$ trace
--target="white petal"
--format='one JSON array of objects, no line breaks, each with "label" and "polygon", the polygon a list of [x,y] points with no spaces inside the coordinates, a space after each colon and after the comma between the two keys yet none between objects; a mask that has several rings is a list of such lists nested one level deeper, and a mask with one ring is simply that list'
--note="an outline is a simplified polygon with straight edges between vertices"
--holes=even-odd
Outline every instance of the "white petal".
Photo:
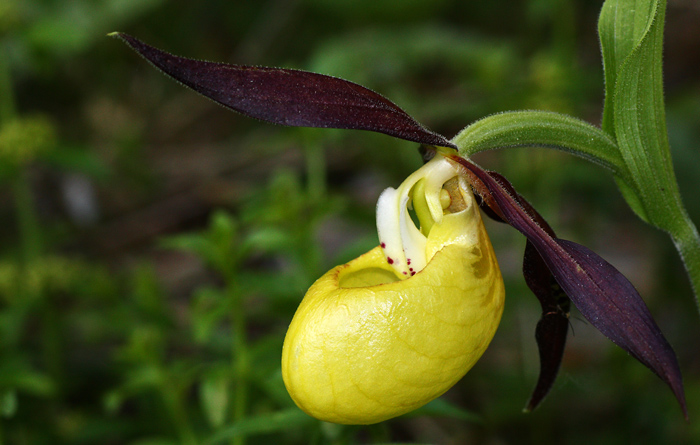
[{"label": "white petal", "polygon": [[440,200],[440,193],[445,182],[457,175],[457,171],[448,160],[438,155],[432,160],[427,163],[403,181],[398,189],[388,188],[383,191],[377,202],[376,216],[379,239],[388,263],[391,264],[399,277],[409,277],[423,269],[427,263],[426,250],[426,238],[412,220],[408,208],[410,202],[412,189],[418,181],[425,179],[425,187],[424,192],[431,218],[438,224],[443,218],[443,210]]}]

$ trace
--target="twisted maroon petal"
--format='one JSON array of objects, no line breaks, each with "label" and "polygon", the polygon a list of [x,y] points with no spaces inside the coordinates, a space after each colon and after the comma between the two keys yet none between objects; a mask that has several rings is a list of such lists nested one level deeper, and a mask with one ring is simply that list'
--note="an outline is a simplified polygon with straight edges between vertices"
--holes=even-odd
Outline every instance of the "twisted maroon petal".
[{"label": "twisted maroon petal", "polygon": [[573,242],[552,237],[548,226],[544,226],[530,213],[531,208],[502,176],[489,173],[467,160],[453,155],[453,160],[467,170],[472,178],[476,177],[480,183],[475,188],[481,193],[489,193],[483,200],[500,216],[512,226],[523,233],[538,253],[562,290],[573,302],[585,318],[603,334],[650,369],[668,384],[677,399],[687,419],[687,411],[681,374],[674,351],[657,326],[643,300],[631,283],[611,265],[589,249]]},{"label": "twisted maroon petal", "polygon": [[186,86],[224,106],[247,116],[282,125],[293,126],[368,130],[423,144],[456,148],[456,146],[444,137],[427,129],[396,105],[382,96],[360,85],[334,77],[297,70],[225,64],[189,59],[172,55],[144,43],[126,34],[116,33],[112,35],[121,39],[157,68]]},{"label": "twisted maroon petal", "polygon": [[[527,241],[523,262],[523,274],[527,285],[539,300],[542,310],[541,317],[537,324],[535,336],[537,342],[540,361],[540,372],[536,385],[524,411],[530,412],[538,406],[550,391],[557,377],[563,358],[569,326],[569,314],[570,300],[561,288],[532,243]],[[511,194],[536,223],[548,234],[554,238],[554,232],[548,224],[531,205],[514,190],[510,190]],[[488,216],[499,222],[506,222],[499,215],[500,211],[495,202],[491,203],[497,208],[498,213],[486,205],[483,199],[479,199],[481,207]],[[486,172],[496,181],[504,184],[509,182],[499,174],[495,172]],[[489,194],[488,189],[482,186],[484,194]],[[477,194],[478,199],[482,197]]]}]

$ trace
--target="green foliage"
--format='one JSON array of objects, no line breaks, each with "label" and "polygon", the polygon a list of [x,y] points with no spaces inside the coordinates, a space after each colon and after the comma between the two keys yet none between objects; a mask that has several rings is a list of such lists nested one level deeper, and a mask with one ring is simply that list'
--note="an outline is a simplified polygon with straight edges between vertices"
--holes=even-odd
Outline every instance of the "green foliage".
[{"label": "green foliage", "polygon": [[299,428],[315,423],[312,418],[296,408],[291,408],[272,413],[260,415],[246,419],[234,424],[218,433],[207,442],[213,444],[220,443],[228,439],[236,437],[293,430]]},{"label": "green foliage", "polygon": [[0,157],[2,164],[9,166],[22,166],[30,163],[36,158],[40,156],[52,148],[55,143],[55,130],[53,126],[46,117],[32,117],[8,122],[3,126],[0,135]]},{"label": "green foliage", "polygon": [[52,55],[62,55],[82,51],[104,35],[104,29],[140,16],[158,6],[163,0],[110,0],[98,2],[83,0],[68,2],[34,1],[25,3],[13,9],[16,0],[9,0],[8,14],[19,9],[22,13],[22,42],[30,46],[33,50]]}]

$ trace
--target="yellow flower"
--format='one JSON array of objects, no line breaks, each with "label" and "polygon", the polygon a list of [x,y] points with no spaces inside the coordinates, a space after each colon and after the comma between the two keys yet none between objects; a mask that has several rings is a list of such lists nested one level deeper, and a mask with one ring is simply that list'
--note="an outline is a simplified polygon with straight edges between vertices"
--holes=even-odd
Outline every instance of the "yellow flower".
[{"label": "yellow flower", "polygon": [[[380,246],[355,260],[331,270],[312,286],[295,315],[284,344],[282,371],[288,390],[297,404],[316,418],[342,423],[374,423],[405,413],[440,395],[466,373],[483,352],[496,330],[503,308],[503,283],[469,186],[481,197],[483,210],[494,219],[508,223],[528,238],[522,267],[526,283],[538,299],[543,312],[535,332],[540,356],[540,376],[525,411],[538,407],[554,383],[563,356],[568,328],[569,302],[573,302],[590,324],[650,369],[669,385],[688,419],[680,368],[674,353],[633,285],[613,266],[586,247],[557,237],[551,227],[502,175],[484,170],[459,153],[470,153],[469,140],[459,135],[452,141],[424,127],[394,103],[369,89],[342,79],[298,70],[222,64],[182,58],[156,49],[126,34],[113,33],[161,70],[187,86],[236,112],[279,125],[368,130],[419,143],[436,158],[408,178],[397,190],[387,188],[376,205]],[[507,125],[489,136],[494,148],[513,146],[552,146],[574,152],[578,151],[565,140],[580,133],[562,130],[561,122],[573,123],[572,119],[547,113],[509,113],[501,123]],[[533,139],[523,136],[522,128],[515,121],[534,114],[539,116]],[[408,206],[412,206],[421,228],[414,225]],[[483,119],[464,129],[482,128]]]},{"label": "yellow flower", "polygon": [[[504,288],[499,268],[470,187],[446,158],[438,156],[407,178],[397,190],[387,189],[380,197],[377,208],[377,223],[382,244],[349,263],[335,267],[324,275],[310,288],[295,315],[285,339],[282,360],[282,373],[289,393],[301,409],[318,419],[345,424],[372,424],[412,411],[447,391],[475,364],[490,343],[501,317],[504,300]],[[412,202],[423,232],[412,222],[408,209]]]}]

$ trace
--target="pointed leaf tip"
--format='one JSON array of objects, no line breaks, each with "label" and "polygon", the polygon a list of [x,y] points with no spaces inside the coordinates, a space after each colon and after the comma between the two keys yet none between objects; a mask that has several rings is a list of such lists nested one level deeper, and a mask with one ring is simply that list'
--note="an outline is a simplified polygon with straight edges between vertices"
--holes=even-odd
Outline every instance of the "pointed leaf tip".
[{"label": "pointed leaf tip", "polygon": [[[661,379],[668,384],[678,401],[687,420],[688,416],[681,373],[674,351],[661,332],[643,300],[631,283],[621,273],[605,260],[586,247],[570,241],[557,239],[558,243],[570,257],[581,269],[575,271],[577,275],[586,274],[587,277],[572,277],[571,271],[561,269],[567,265],[557,258],[552,259],[550,268],[559,269],[552,271],[583,316],[604,335],[650,369]],[[581,292],[572,290],[572,287],[581,287],[581,282],[585,283]]]},{"label": "pointed leaf tip", "polygon": [[457,147],[443,136],[428,130],[395,104],[377,93],[359,85],[339,78],[298,70],[237,65],[194,60],[172,55],[148,45],[133,37],[122,33],[110,34],[121,39],[157,68],[186,86],[228,108],[248,116],[272,123],[291,126],[367,130],[386,134],[398,138],[433,146]]}]

